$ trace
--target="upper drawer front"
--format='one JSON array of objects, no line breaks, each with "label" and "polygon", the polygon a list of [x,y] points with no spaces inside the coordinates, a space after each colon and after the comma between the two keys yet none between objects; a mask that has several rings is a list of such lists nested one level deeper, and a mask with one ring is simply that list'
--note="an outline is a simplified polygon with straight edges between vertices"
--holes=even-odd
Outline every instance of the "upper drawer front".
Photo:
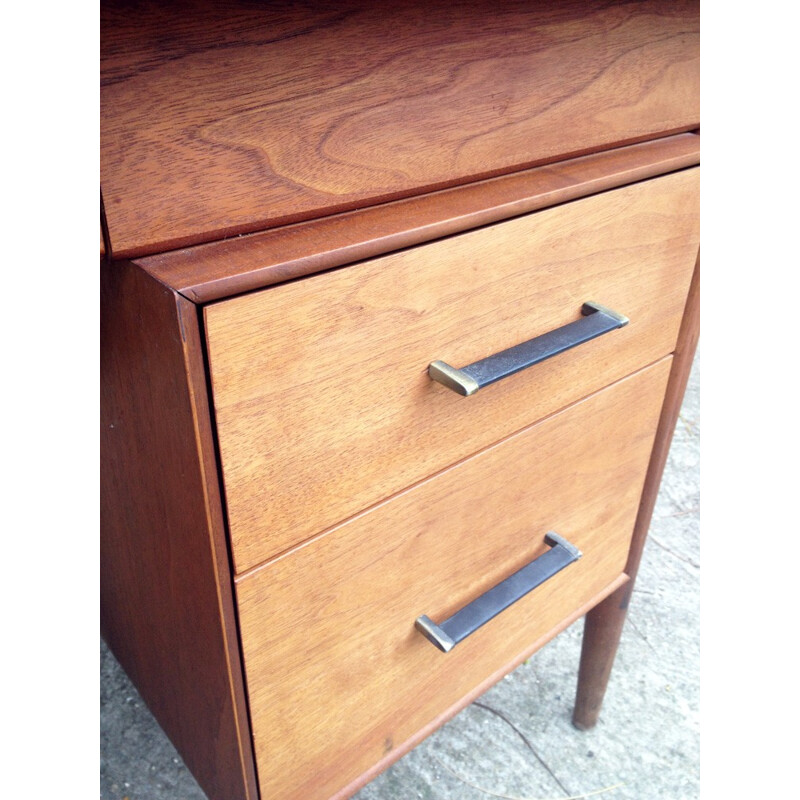
[{"label": "upper drawer front", "polygon": [[408,2],[389,4],[351,0],[334,3],[258,3],[238,1],[185,5],[150,1],[136,4],[102,3],[102,184],[113,249],[118,257],[154,252],[399,197],[695,127],[699,124],[699,3],[695,0],[649,0],[611,4],[602,0],[505,4],[483,0],[454,3]]},{"label": "upper drawer front", "polygon": [[[240,572],[585,395],[669,353],[674,347],[698,246],[698,170],[689,170],[613,191],[343,269],[212,305],[205,309],[214,400],[236,572]],[[578,319],[584,301],[596,301],[629,317],[631,324],[488,387],[467,399],[428,379],[427,368],[436,359],[461,367]]]},{"label": "upper drawer front", "polygon": [[[262,797],[286,800],[325,800],[453,706],[483,682],[514,661],[604,590],[623,571],[671,360],[667,359],[562,411],[425,482],[241,579],[237,586],[242,643]],[[424,614],[439,623],[543,553],[545,533],[552,530],[580,549],[584,556],[534,589],[444,654],[415,631],[415,619]]]}]

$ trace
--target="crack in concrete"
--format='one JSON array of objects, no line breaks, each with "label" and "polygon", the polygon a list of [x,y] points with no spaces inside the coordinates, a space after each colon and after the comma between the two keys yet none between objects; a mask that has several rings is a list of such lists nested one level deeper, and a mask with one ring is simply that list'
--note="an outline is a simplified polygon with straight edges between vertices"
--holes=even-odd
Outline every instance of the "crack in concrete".
[{"label": "crack in concrete", "polygon": [[551,768],[534,747],[530,741],[514,723],[504,714],[498,710],[488,705],[475,701],[472,705],[490,712],[502,720],[514,730],[523,741],[538,761],[558,786],[568,797],[571,793],[559,779]]},{"label": "crack in concrete", "polygon": [[648,541],[651,541],[678,560],[691,566],[698,570],[700,569],[700,565],[687,557],[675,552],[651,533],[648,537]]}]

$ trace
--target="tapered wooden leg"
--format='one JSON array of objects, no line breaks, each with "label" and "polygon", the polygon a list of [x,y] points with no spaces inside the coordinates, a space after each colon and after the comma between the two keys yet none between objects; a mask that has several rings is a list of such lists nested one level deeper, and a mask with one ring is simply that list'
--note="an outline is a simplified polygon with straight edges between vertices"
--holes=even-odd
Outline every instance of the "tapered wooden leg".
[{"label": "tapered wooden leg", "polygon": [[644,485],[625,572],[631,579],[586,615],[573,724],[581,730],[591,729],[597,721],[615,657],[658,492],[695,352],[699,334],[699,255],[690,287],[682,323],[673,357],[673,362],[648,470]]},{"label": "tapered wooden leg", "polygon": [[618,589],[586,615],[577,690],[576,702],[573,714],[573,725],[582,730],[588,730],[596,724],[610,676],[625,620],[630,592],[630,582]]}]

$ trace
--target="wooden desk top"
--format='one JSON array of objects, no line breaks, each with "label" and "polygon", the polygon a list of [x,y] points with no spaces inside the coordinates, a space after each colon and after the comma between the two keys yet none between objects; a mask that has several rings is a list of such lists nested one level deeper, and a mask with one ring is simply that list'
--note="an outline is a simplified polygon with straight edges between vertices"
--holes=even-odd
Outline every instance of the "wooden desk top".
[{"label": "wooden desk top", "polygon": [[459,3],[413,0],[392,4],[391,15],[382,4],[350,0],[336,4],[170,3],[102,4],[101,170],[106,213],[114,257],[145,255],[340,212],[695,128],[699,121],[699,3],[661,0],[615,6],[602,2],[495,3],[483,0]]}]

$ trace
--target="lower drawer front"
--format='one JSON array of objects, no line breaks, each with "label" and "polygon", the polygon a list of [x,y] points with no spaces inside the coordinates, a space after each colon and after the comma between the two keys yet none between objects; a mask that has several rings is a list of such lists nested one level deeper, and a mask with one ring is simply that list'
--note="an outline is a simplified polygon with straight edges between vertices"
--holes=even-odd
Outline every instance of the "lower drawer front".
[{"label": "lower drawer front", "polygon": [[[332,796],[450,708],[490,676],[515,662],[530,646],[591,600],[622,574],[671,361],[666,359],[532,426],[386,502],[241,579],[237,586],[242,639],[256,755],[263,797],[312,799]],[[440,622],[547,550],[543,537],[553,530],[583,551],[582,558],[561,571],[484,625],[445,655],[415,630],[415,619],[424,614]]]}]

